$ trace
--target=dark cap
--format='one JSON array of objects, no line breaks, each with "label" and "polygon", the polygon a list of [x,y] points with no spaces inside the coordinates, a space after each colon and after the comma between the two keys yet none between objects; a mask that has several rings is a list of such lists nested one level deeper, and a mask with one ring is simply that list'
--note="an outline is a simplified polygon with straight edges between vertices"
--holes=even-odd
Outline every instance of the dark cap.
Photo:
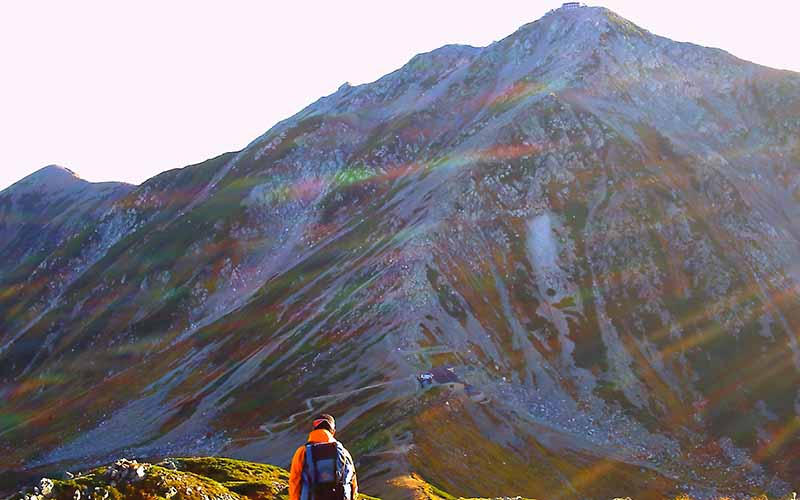
[{"label": "dark cap", "polygon": [[314,418],[312,425],[314,429],[326,429],[330,431],[335,431],[335,422],[334,417],[328,414],[321,414]]}]

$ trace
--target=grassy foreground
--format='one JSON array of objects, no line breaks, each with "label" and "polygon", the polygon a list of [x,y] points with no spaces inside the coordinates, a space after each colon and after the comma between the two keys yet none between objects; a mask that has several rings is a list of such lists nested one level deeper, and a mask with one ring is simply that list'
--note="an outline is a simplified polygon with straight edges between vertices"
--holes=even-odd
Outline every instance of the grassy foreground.
[{"label": "grassy foreground", "polygon": [[223,458],[174,458],[155,464],[140,464],[136,462],[120,461],[109,466],[97,468],[68,479],[42,479],[35,488],[29,488],[12,496],[11,500],[114,500],[126,499],[139,500],[235,500],[240,499],[269,500],[288,500],[288,471],[275,466]]},{"label": "grassy foreground", "polygon": [[[66,479],[42,478],[37,485],[24,489],[6,500],[227,500],[288,500],[288,488],[289,472],[277,466],[217,457],[201,458],[171,458],[156,464],[147,464],[123,459],[109,466],[99,467]],[[404,478],[396,478],[393,485],[407,491],[409,500],[457,500],[457,497],[435,487],[416,474],[412,474]],[[499,497],[493,500],[530,500],[519,497]],[[359,493],[359,500],[380,500],[374,497]],[[690,496],[681,495],[673,500],[693,500]],[[771,500],[764,496],[757,496],[747,500]],[[796,496],[790,496],[785,500],[797,500]],[[631,500],[627,497],[613,500]],[[729,500],[724,496],[719,500]]]}]

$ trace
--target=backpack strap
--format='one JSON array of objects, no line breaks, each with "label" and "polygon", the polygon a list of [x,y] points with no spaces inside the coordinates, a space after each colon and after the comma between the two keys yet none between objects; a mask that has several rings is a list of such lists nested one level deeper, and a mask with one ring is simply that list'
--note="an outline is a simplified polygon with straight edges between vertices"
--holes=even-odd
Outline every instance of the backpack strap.
[{"label": "backpack strap", "polygon": [[334,467],[334,477],[337,484],[341,484],[341,471],[339,470],[338,463],[338,448],[339,444],[337,440],[336,445],[337,449],[337,453],[336,457],[333,461]]},{"label": "backpack strap", "polygon": [[307,453],[311,453],[311,462],[313,470],[312,475],[312,480],[315,482],[317,479],[317,464],[315,459],[313,455],[313,445],[308,445],[307,448]]},{"label": "backpack strap", "polygon": [[313,454],[311,449],[312,443],[307,443],[305,448],[304,465],[302,474],[305,479],[305,482],[308,488],[308,491],[306,497],[309,500],[313,500],[313,482],[312,477],[309,466],[309,462],[313,463]]}]

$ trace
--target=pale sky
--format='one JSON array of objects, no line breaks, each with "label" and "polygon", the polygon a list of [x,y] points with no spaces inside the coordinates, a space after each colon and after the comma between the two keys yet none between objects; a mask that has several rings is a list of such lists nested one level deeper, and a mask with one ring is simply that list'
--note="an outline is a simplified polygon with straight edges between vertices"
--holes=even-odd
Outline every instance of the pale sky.
[{"label": "pale sky", "polygon": [[[452,42],[483,46],[508,35],[560,5],[561,1],[519,0],[406,0],[399,2],[357,0],[284,2],[266,1],[139,0],[135,1],[0,0],[0,190],[45,165],[57,163],[92,181],[117,180],[138,183],[162,171],[199,162],[222,153],[239,149],[274,125],[347,81],[353,84],[369,82],[403,65],[414,55]],[[800,0],[749,2],[705,0],[608,0],[602,4],[650,31],[682,41],[723,48],[736,56],[769,66],[800,71],[800,38],[797,24],[800,17]]]}]

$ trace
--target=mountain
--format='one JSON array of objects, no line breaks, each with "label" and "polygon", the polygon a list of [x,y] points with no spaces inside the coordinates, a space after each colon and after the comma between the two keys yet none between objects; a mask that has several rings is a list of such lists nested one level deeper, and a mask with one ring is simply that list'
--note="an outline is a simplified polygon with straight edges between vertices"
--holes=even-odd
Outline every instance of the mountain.
[{"label": "mountain", "polygon": [[18,182],[0,193],[0,260],[7,264],[0,268],[0,276],[15,269],[25,268],[26,272],[30,272],[30,265],[38,263],[82,228],[97,220],[116,202],[133,190],[133,186],[121,183],[91,183],[81,179],[71,170],[55,165],[51,165],[41,169]]},{"label": "mountain", "polygon": [[0,468],[30,470],[97,465],[119,456],[222,455],[288,465],[293,448],[304,440],[311,412],[336,414],[341,438],[356,456],[365,487],[385,498],[407,498],[417,476],[457,496],[492,496],[499,492],[544,498],[610,498],[629,491],[647,499],[687,492],[698,498],[756,493],[786,494],[800,473],[800,349],[797,332],[800,327],[800,74],[750,64],[723,51],[661,38],[601,7],[560,8],[488,47],[447,46],[422,55],[373,83],[343,87],[277,125],[242,150],[161,174],[72,224],[61,242],[40,253],[31,239],[10,246],[34,260],[6,259],[0,275]]}]

